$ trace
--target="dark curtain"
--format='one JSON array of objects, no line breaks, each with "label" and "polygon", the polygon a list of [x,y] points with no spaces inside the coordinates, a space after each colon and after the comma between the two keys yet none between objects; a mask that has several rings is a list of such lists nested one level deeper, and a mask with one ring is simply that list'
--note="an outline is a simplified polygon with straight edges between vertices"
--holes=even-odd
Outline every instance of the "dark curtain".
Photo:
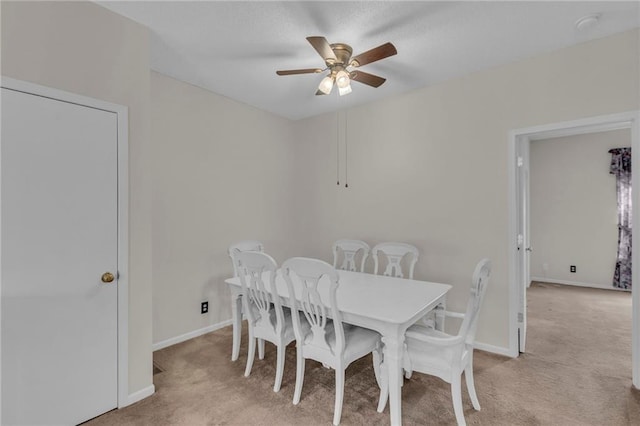
[{"label": "dark curtain", "polygon": [[631,221],[632,215],[631,184],[631,148],[617,148],[609,151],[612,155],[610,169],[610,173],[616,176],[617,203],[618,217],[618,250],[613,282],[613,287],[624,289],[631,289],[632,285],[632,261],[631,257],[632,249],[632,225]]}]

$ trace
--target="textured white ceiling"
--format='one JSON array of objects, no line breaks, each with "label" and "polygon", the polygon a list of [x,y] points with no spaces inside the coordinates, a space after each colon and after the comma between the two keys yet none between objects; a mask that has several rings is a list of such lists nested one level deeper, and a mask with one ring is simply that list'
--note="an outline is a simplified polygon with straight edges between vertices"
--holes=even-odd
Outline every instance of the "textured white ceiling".
[{"label": "textured white ceiling", "polygon": [[[640,2],[584,1],[545,2],[541,1],[411,2],[395,1],[373,2],[318,2],[296,1],[283,2],[203,1],[97,1],[101,5],[146,26],[151,30],[151,68],[159,72],[264,110],[292,119],[298,119],[369,102],[471,73],[634,28],[640,27]],[[335,91],[329,96],[314,96],[323,74],[276,76],[275,70],[324,67],[324,62],[306,40],[306,36],[325,36],[330,43],[342,42],[352,45],[354,55],[391,41],[398,50],[398,55],[361,67],[365,71],[387,78],[387,82],[377,89],[354,82],[351,95],[339,97]],[[601,14],[598,25],[579,32],[573,24],[580,18],[593,13]]]}]

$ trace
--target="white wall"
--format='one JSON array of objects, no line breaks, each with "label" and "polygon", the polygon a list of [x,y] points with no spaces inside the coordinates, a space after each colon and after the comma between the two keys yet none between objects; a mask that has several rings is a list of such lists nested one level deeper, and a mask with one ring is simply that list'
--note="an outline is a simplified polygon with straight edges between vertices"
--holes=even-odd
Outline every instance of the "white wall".
[{"label": "white wall", "polygon": [[152,385],[151,327],[151,226],[149,218],[151,194],[148,135],[149,65],[149,40],[146,28],[90,2],[3,2],[1,4],[1,75],[128,106],[129,110],[129,239],[129,394],[146,388]]},{"label": "white wall", "polygon": [[[629,147],[631,143],[630,131],[626,129],[535,141],[531,142],[530,157],[530,178],[531,244],[533,248],[531,256],[531,279],[555,282],[567,282],[595,287],[611,288],[617,252],[617,205],[615,176],[609,173],[611,157],[607,150],[619,147]],[[577,265],[576,273],[570,273],[570,265]]]},{"label": "white wall", "polygon": [[[153,205],[152,214],[153,240],[153,341],[158,344],[231,318],[230,297],[224,279],[234,274],[226,249],[237,240],[256,239],[264,243],[266,251],[280,263],[297,253],[292,243],[298,239],[293,226],[296,216],[291,208],[293,199],[293,141],[291,123],[287,120],[160,74],[153,72],[151,76],[151,109],[153,152]],[[200,315],[200,302],[209,300],[209,314]]]},{"label": "white wall", "polygon": [[[447,305],[455,310],[463,310],[467,301],[471,274],[477,261],[485,256],[493,259],[493,271],[478,329],[478,341],[507,349],[509,327],[508,238],[508,132],[512,129],[639,109],[639,32],[635,30],[499,67],[374,103],[348,110],[349,188],[337,187],[335,139],[336,115],[330,114],[295,122],[298,141],[296,156],[300,162],[297,172],[297,193],[301,195],[295,207],[307,236],[302,254],[331,260],[329,247],[336,238],[361,238],[372,244],[387,240],[406,241],[420,248],[421,258],[416,267],[416,278],[450,283],[454,286]],[[351,96],[357,96],[357,90],[375,90],[359,85]]]}]

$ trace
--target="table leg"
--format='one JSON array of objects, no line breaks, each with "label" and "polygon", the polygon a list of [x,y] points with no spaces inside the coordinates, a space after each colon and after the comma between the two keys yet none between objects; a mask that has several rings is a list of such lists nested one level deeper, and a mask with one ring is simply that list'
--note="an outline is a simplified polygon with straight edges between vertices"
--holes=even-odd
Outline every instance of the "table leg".
[{"label": "table leg", "polygon": [[402,332],[395,335],[388,335],[382,338],[384,345],[384,361],[387,368],[389,391],[390,421],[392,426],[401,425],[402,421],[401,403],[402,401],[402,391],[401,387],[403,382],[402,367],[404,340],[404,336]]},{"label": "table leg", "polygon": [[236,361],[239,357],[240,343],[241,339],[242,321],[242,303],[241,294],[233,291],[235,289],[232,289],[232,296],[231,300],[233,333],[232,348],[232,361]]}]

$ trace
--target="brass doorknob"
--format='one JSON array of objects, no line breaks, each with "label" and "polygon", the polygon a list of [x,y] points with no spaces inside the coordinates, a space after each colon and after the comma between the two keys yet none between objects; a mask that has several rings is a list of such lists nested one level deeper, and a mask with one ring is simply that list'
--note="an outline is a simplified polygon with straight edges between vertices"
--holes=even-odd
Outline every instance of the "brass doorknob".
[{"label": "brass doorknob", "polygon": [[115,277],[112,273],[108,272],[105,272],[101,277],[102,282],[107,283],[113,282],[115,278]]}]

